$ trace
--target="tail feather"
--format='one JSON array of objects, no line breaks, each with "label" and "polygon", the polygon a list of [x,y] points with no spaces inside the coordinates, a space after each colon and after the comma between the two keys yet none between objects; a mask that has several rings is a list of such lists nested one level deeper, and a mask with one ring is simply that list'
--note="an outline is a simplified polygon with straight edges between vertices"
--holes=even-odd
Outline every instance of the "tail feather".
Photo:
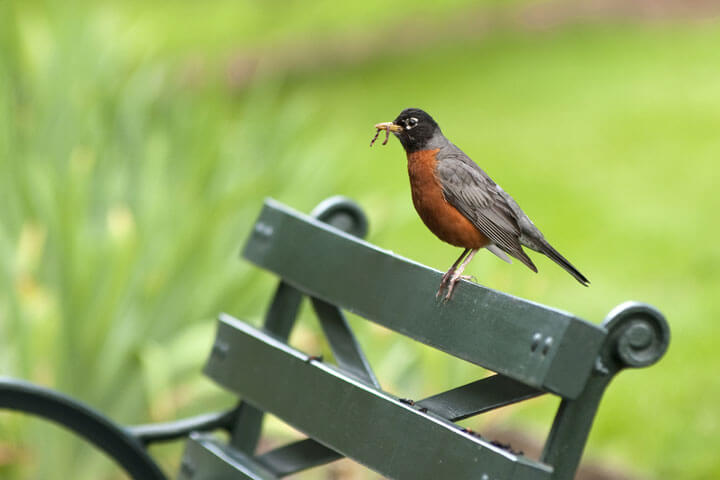
[{"label": "tail feather", "polygon": [[558,264],[575,278],[580,283],[585,286],[589,286],[590,281],[580,272],[564,257],[548,243],[544,242],[543,248],[541,252]]},{"label": "tail feather", "polygon": [[528,255],[524,251],[521,247],[516,251],[509,252],[513,257],[519,260],[531,270],[536,273],[538,273],[538,270]]}]

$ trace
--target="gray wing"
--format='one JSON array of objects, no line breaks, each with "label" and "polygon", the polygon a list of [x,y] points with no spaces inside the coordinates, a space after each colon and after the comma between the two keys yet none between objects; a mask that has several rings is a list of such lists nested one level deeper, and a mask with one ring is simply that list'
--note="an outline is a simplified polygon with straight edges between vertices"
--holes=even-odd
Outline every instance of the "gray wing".
[{"label": "gray wing", "polygon": [[456,156],[442,158],[438,163],[436,169],[436,174],[446,200],[472,222],[474,226],[486,236],[503,251],[519,260],[533,271],[537,272],[537,268],[522,249],[520,239],[522,233],[513,207],[507,199],[507,195],[489,176],[470,160]]}]

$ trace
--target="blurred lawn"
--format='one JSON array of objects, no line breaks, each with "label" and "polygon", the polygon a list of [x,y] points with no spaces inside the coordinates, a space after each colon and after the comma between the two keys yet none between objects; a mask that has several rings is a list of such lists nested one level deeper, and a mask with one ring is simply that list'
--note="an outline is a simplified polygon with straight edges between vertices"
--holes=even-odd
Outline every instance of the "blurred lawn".
[{"label": "blurred lawn", "polygon": [[[485,285],[570,311],[598,323],[615,304],[631,298],[655,304],[667,315],[674,333],[668,357],[650,370],[622,373],[605,397],[586,454],[654,478],[707,479],[720,475],[720,357],[717,353],[720,275],[718,157],[720,150],[720,22],[572,25],[544,32],[502,28],[476,40],[445,38],[414,49],[406,22],[409,13],[441,24],[471,3],[458,0],[441,8],[432,2],[416,2],[410,11],[398,3],[364,2],[340,11],[335,4],[290,2],[280,17],[277,6],[251,2],[89,3],[1,2],[0,11],[0,374],[30,379],[76,396],[124,423],[166,420],[232,403],[198,373],[210,345],[215,315],[221,310],[258,322],[275,280],[238,261],[237,252],[265,196],[272,196],[305,212],[333,193],[352,196],[367,210],[371,222],[370,241],[444,271],[459,252],[435,239],[418,220],[410,202],[402,149],[398,143],[368,149],[374,123],[393,119],[402,108],[415,105],[431,112],[449,135],[519,201],[548,238],[593,281],[586,290],[548,260],[538,257],[539,275],[484,254],[469,269]],[[5,478],[117,478],[108,462],[54,427],[14,415],[0,414],[0,477]],[[417,398],[478,377],[479,371],[355,319],[357,330],[386,389]],[[228,70],[236,52],[276,51],[303,39],[372,38],[375,31],[387,35],[397,23],[410,37],[407,50],[379,50],[371,58],[308,69],[258,71],[244,87],[232,82]],[[524,426],[543,433],[555,402],[543,398],[512,412],[502,410],[485,422]],[[307,313],[292,340],[306,350],[318,349],[314,322]],[[178,446],[159,450],[169,469],[177,468]]]}]

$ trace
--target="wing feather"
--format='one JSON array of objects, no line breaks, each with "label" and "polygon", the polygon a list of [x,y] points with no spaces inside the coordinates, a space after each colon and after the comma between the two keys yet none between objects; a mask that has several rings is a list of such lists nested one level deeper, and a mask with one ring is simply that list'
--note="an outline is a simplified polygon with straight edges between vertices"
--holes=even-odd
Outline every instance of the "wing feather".
[{"label": "wing feather", "polygon": [[511,207],[505,198],[505,194],[489,176],[459,151],[461,155],[447,156],[439,160],[436,171],[445,199],[467,218],[501,250],[518,259],[532,270],[537,272],[537,268],[522,249],[520,241],[521,231]]}]

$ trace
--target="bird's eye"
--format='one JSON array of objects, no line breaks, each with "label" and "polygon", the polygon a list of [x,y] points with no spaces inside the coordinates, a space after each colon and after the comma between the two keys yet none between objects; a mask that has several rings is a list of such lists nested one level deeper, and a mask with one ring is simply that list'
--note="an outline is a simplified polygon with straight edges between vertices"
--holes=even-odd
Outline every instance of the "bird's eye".
[{"label": "bird's eye", "polygon": [[410,129],[417,125],[418,121],[415,117],[410,117],[406,122],[406,129]]}]

